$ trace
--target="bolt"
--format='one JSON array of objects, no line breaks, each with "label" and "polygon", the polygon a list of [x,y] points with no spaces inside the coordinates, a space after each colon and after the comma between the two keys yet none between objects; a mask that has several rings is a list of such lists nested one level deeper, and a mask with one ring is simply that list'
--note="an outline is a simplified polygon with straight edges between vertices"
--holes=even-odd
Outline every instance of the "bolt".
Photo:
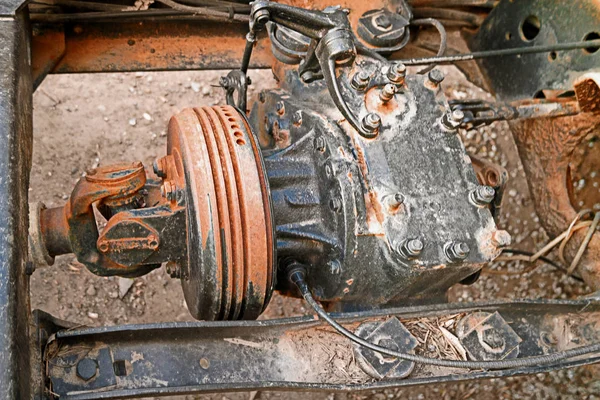
[{"label": "bolt", "polygon": [[431,84],[435,87],[436,87],[443,81],[445,77],[443,73],[439,70],[438,69],[434,69],[428,73],[428,79]]},{"label": "bolt", "polygon": [[385,196],[385,198],[388,208],[391,213],[395,213],[398,209],[403,202],[404,204],[405,198],[401,193],[395,193],[397,194]]},{"label": "bolt", "polygon": [[445,251],[447,258],[451,261],[456,262],[464,260],[468,255],[470,251],[469,247],[466,243],[462,242],[451,242],[445,245]]},{"label": "bolt", "polygon": [[396,86],[392,84],[386,84],[380,93],[380,98],[382,102],[387,102],[391,100],[394,96],[396,92]]},{"label": "bolt", "polygon": [[302,123],[302,112],[301,110],[297,110],[292,116],[292,123],[296,126],[300,126]]},{"label": "bolt", "polygon": [[181,269],[178,263],[174,261],[170,261],[166,263],[165,268],[168,275],[172,278],[181,278]]},{"label": "bolt", "polygon": [[352,84],[353,88],[359,91],[364,91],[367,87],[369,83],[370,79],[370,78],[369,74],[365,71],[360,71],[356,73],[355,73],[352,79],[351,86]]},{"label": "bolt", "polygon": [[332,197],[329,203],[330,208],[335,212],[340,212],[342,208],[342,204],[340,199],[336,197]]},{"label": "bolt", "polygon": [[158,244],[158,239],[155,235],[151,235],[147,238],[150,248],[154,250],[158,248],[159,242]]},{"label": "bolt", "polygon": [[270,14],[268,10],[264,9],[259,9],[252,15],[252,19],[253,19],[255,24],[259,26],[264,26],[270,19]]},{"label": "bolt", "polygon": [[403,241],[400,245],[399,251],[405,258],[409,259],[413,259],[419,256],[423,250],[424,246],[423,242],[420,239],[416,238],[414,239],[408,239]]},{"label": "bolt", "polygon": [[98,366],[96,361],[92,359],[88,358],[84,358],[78,362],[76,368],[76,372],[77,376],[85,381],[89,380],[96,376]]},{"label": "bolt", "polygon": [[301,74],[301,80],[305,83],[309,83],[315,80],[316,78],[315,74],[313,72],[309,71],[306,71]]},{"label": "bolt", "polygon": [[161,159],[156,159],[153,164],[153,168],[154,172],[157,176],[161,178],[165,178],[166,176],[165,166],[165,162],[164,158],[159,158]]},{"label": "bolt", "polygon": [[463,121],[464,117],[464,113],[460,110],[452,110],[454,111],[449,111],[445,113],[441,120],[441,123],[443,127],[451,131],[455,130],[460,126]]},{"label": "bolt", "polygon": [[398,204],[399,205],[405,202],[405,197],[404,195],[400,193],[396,193],[394,196],[394,199]]},{"label": "bolt", "polygon": [[331,161],[328,161],[325,166],[325,174],[328,179],[333,179],[335,176],[337,171],[334,165]]},{"label": "bolt", "polygon": [[494,200],[495,194],[495,190],[490,186],[485,185],[481,185],[471,192],[470,197],[471,201],[476,205],[481,206],[485,206],[489,204]]},{"label": "bolt", "polygon": [[174,196],[175,188],[171,181],[164,181],[163,185],[161,187],[161,195],[170,201],[174,199]]},{"label": "bolt", "polygon": [[326,148],[326,142],[324,138],[320,136],[314,139],[314,146],[316,150],[320,152],[324,152]]},{"label": "bolt", "polygon": [[285,106],[283,102],[281,101],[280,101],[276,103],[276,110],[279,115],[283,115],[285,112]]},{"label": "bolt", "polygon": [[492,232],[491,241],[493,245],[499,248],[508,247],[511,243],[511,236],[507,231],[503,230],[498,230],[493,233]]},{"label": "bolt", "polygon": [[388,15],[384,14],[380,14],[374,19],[374,23],[376,27],[382,29],[382,30],[386,30],[392,27],[392,23],[389,18]]},{"label": "bolt", "polygon": [[35,264],[31,261],[27,261],[25,264],[25,273],[28,275],[32,275],[36,268],[35,269]]},{"label": "bolt", "polygon": [[379,129],[381,125],[381,119],[379,115],[375,113],[368,113],[362,120],[362,128],[371,135],[366,136],[371,138],[376,136]]},{"label": "bolt", "polygon": [[98,244],[98,248],[102,253],[106,253],[109,249],[109,246],[107,241],[103,240]]},{"label": "bolt", "polygon": [[388,70],[387,76],[390,81],[391,82],[397,85],[403,85],[405,80],[406,73],[407,67],[402,63],[397,63],[390,66]]},{"label": "bolt", "polygon": [[340,260],[331,260],[328,264],[328,265],[330,269],[330,273],[333,275],[339,275],[341,272],[341,265],[339,261]]}]

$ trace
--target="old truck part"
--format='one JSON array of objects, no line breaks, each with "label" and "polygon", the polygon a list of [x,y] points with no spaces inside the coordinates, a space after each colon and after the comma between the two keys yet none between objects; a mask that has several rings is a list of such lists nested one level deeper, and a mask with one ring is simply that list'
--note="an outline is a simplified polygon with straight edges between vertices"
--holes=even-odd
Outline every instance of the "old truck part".
[{"label": "old truck part", "polygon": [[[5,352],[0,357],[0,384],[7,388],[6,398],[123,398],[261,388],[352,390],[533,373],[599,362],[598,299],[500,302],[460,306],[445,303],[447,290],[457,283],[470,284],[510,243],[510,235],[495,225],[508,175],[502,167],[467,153],[458,132],[501,120],[510,121],[531,187],[543,224],[552,235],[568,237],[559,251],[570,272],[598,288],[598,217],[579,204],[593,208],[597,194],[571,192],[571,179],[594,165],[596,156],[575,157],[584,139],[597,134],[600,93],[598,75],[598,2],[589,0],[577,8],[554,0],[527,2],[477,0],[456,10],[454,1],[437,8],[423,0],[365,3],[346,0],[340,7],[317,0],[309,10],[295,2],[179,2],[163,0],[132,11],[125,2],[58,2],[30,5],[28,15],[17,1],[1,4],[4,60],[1,126],[8,139],[0,153],[8,181],[0,209],[7,217],[7,242],[0,242],[0,277],[17,284],[1,286],[0,313]],[[30,204],[28,247],[25,243],[27,173],[30,162],[30,99],[32,89],[47,73],[200,68],[231,68],[218,82],[226,91],[227,104],[184,109],[169,120],[166,154],[148,167],[135,160],[91,169],[78,181],[64,206],[48,208],[42,203]],[[83,329],[27,308],[27,274],[69,252],[96,275],[138,277],[164,265],[171,278],[181,280],[187,306],[194,318],[208,322]],[[413,319],[451,316],[446,332],[464,353],[461,360],[427,356],[410,325]],[[444,75],[434,64],[456,62],[472,81],[482,82],[497,95],[497,101],[447,100],[443,93]],[[320,318],[253,322],[266,309],[273,291],[304,298]],[[352,380],[323,372],[329,363],[313,355],[317,329],[356,357]],[[280,88],[248,98],[249,68],[271,66]],[[464,29],[472,53],[458,52],[447,30]],[[560,12],[579,22],[576,36],[546,16]],[[433,45],[423,38],[429,25],[438,37]],[[212,44],[219,38],[232,46],[224,52]],[[33,22],[34,34],[29,44],[28,23]],[[24,55],[33,48],[31,69]],[[324,329],[324,321],[344,336]]]}]

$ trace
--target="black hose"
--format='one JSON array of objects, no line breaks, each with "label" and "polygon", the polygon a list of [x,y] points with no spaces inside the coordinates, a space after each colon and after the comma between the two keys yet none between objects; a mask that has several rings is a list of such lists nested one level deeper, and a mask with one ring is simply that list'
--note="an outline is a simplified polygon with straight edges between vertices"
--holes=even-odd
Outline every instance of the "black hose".
[{"label": "black hose", "polygon": [[517,368],[530,367],[542,364],[551,364],[576,357],[600,352],[600,343],[578,347],[564,351],[545,355],[533,356],[507,360],[489,361],[470,361],[439,359],[395,351],[373,344],[358,336],[346,329],[327,314],[313,298],[309,288],[304,279],[305,273],[303,268],[297,264],[290,268],[289,278],[298,288],[306,302],[312,307],[319,317],[327,322],[341,334],[345,336],[352,341],[371,350],[390,356],[414,362],[438,366],[442,367],[476,369],[493,370]]}]

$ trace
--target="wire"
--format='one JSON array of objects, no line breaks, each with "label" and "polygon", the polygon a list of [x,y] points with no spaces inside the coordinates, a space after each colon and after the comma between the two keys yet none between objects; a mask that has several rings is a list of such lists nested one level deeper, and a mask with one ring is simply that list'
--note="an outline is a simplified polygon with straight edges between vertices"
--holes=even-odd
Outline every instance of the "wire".
[{"label": "wire", "polygon": [[411,66],[434,64],[445,64],[486,58],[516,55],[543,53],[547,52],[591,48],[600,47],[600,39],[586,41],[563,43],[551,45],[512,48],[495,50],[480,51],[469,53],[438,57],[433,57],[406,59],[401,61],[404,65]]},{"label": "wire", "polygon": [[298,264],[289,266],[291,267],[289,275],[291,282],[295,284],[306,301],[314,310],[320,318],[324,320],[340,333],[352,341],[373,351],[397,358],[414,362],[444,367],[491,370],[518,368],[536,366],[540,364],[550,364],[580,356],[587,355],[600,352],[600,343],[593,344],[570,349],[565,351],[542,355],[507,360],[487,361],[464,361],[432,358],[413,354],[399,352],[379,346],[369,342],[346,329],[332,318],[323,309],[313,298],[309,288],[304,279],[305,271],[303,267]]},{"label": "wire", "polygon": [[[433,18],[425,18],[421,19],[416,19],[411,21],[411,24],[416,26],[429,25],[433,26],[437,29],[440,36],[440,42],[438,50],[436,56],[440,57],[444,55],[447,49],[447,33],[445,28],[442,23],[437,20]],[[424,68],[417,73],[422,75],[432,70],[436,65],[432,64]]]},{"label": "wire", "polygon": [[[146,20],[150,20],[157,17],[186,19],[220,21],[232,22],[227,12],[225,17],[221,17],[195,14],[188,12],[183,12],[173,9],[165,8],[159,9],[152,9],[136,11],[102,12],[88,12],[60,14],[52,13],[40,13],[30,12],[30,18],[32,22],[59,23],[74,21],[97,21],[121,19],[135,19],[142,18]],[[244,14],[240,17],[246,17]]]},{"label": "wire", "polygon": [[225,18],[238,21],[245,22],[249,22],[249,16],[245,15],[235,14],[233,8],[229,8],[229,12],[222,11],[204,7],[197,7],[185,5],[176,2],[172,0],[155,0],[173,9],[178,11],[187,12],[197,15],[212,17]]}]

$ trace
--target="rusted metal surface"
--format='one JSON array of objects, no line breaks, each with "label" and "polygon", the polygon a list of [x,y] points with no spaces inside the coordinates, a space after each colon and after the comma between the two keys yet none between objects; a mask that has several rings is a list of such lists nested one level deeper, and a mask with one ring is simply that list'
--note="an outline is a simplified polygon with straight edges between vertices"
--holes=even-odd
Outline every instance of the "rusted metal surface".
[{"label": "rusted metal surface", "polygon": [[[598,148],[593,145],[598,138],[600,130],[600,115],[586,112],[575,116],[556,118],[551,117],[510,122],[511,127],[528,180],[530,189],[540,221],[550,236],[554,237],[565,231],[581,209],[593,205],[577,201],[573,189],[573,177],[579,175],[581,170],[589,169],[589,165],[598,165]],[[600,237],[596,234],[592,238],[578,267],[579,272],[586,282],[596,289],[600,288]],[[573,237],[566,246],[565,257],[569,262],[573,259],[585,235],[585,229],[574,233]],[[579,85],[585,85],[585,93],[591,93],[587,90],[591,76],[580,79],[575,91],[581,94],[577,97],[584,99],[585,108],[595,110],[600,99],[580,96],[583,91]],[[597,189],[590,184],[590,202],[597,203],[598,195]],[[582,153],[576,150],[581,148],[585,149]]]},{"label": "rusted metal surface", "polygon": [[54,27],[43,30],[36,29],[32,34],[32,47],[31,51],[32,59],[32,71],[34,87],[39,86],[46,75],[52,71],[61,59],[65,53],[65,35],[62,27],[58,28]]},{"label": "rusted metal surface", "polygon": [[170,119],[168,137],[168,154],[173,157],[178,171],[185,171],[189,201],[188,206],[188,240],[189,262],[187,276],[182,282],[188,308],[194,317],[204,320],[254,318],[259,315],[269,298],[273,283],[273,244],[270,207],[267,185],[258,148],[248,126],[237,110],[229,106],[187,109]]}]

